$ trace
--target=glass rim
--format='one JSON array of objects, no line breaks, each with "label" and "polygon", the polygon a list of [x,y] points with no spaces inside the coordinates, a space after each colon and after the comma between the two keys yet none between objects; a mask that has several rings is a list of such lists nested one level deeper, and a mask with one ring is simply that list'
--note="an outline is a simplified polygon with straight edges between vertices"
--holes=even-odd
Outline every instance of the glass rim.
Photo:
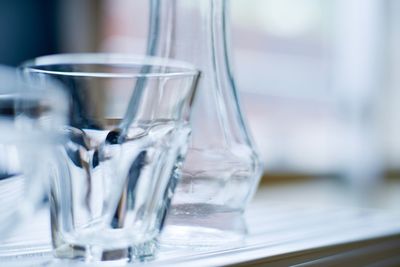
[{"label": "glass rim", "polygon": [[[57,54],[38,57],[25,62],[21,66],[22,70],[39,73],[54,75],[101,78],[136,78],[173,77],[199,76],[200,72],[195,66],[187,62],[173,59],[152,56],[128,54],[108,53],[68,53],[64,54]],[[117,73],[107,72],[59,71],[40,69],[40,67],[48,66],[57,64],[74,65],[88,65],[93,64],[110,65],[114,64],[127,65],[142,67],[146,66],[174,68],[177,70],[162,72],[150,72],[145,70],[136,73],[132,72],[123,72]]]}]

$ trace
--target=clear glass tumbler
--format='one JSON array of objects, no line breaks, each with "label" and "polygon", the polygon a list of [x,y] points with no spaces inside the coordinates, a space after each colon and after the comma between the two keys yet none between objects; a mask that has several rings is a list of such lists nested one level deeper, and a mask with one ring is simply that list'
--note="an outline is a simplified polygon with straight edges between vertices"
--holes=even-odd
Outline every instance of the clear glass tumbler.
[{"label": "clear glass tumbler", "polygon": [[47,180],[54,156],[52,149],[55,145],[62,143],[62,137],[58,133],[59,127],[65,123],[67,112],[66,98],[59,86],[50,80],[46,88],[41,87],[39,83],[24,80],[22,74],[15,69],[7,67],[0,67],[0,240],[8,236],[16,227],[21,222],[30,218],[38,205],[42,202],[46,193]]},{"label": "clear glass tumbler", "polygon": [[69,140],[60,151],[65,163],[51,184],[51,219],[53,244],[56,256],[64,258],[79,258],[88,261],[112,260],[117,261],[140,261],[150,259],[154,256],[156,245],[155,239],[161,230],[169,203],[180,175],[180,169],[185,156],[190,129],[188,121],[199,72],[186,63],[151,57],[140,58],[124,55],[96,54],[66,54],[38,58],[25,65],[25,70],[35,77],[44,81],[48,78],[56,79],[65,85],[72,102],[69,126],[65,130]]}]

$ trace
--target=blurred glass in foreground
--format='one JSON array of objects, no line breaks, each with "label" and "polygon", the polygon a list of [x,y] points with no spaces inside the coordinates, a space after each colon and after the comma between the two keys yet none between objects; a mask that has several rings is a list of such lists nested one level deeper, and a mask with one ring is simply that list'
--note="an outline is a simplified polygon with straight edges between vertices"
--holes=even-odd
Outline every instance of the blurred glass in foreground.
[{"label": "blurred glass in foreground", "polygon": [[22,74],[11,68],[0,67],[0,240],[8,234],[21,222],[33,215],[35,209],[45,197],[49,176],[55,160],[52,147],[63,140],[57,132],[65,121],[67,109],[67,102],[57,85],[49,81],[47,88],[43,88],[33,81],[24,80]]}]

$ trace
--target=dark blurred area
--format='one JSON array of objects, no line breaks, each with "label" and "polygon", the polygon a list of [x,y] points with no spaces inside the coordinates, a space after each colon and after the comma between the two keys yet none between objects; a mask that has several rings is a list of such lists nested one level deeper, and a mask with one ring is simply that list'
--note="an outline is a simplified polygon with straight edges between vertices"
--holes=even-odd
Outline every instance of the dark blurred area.
[{"label": "dark blurred area", "polygon": [[17,66],[22,62],[26,60],[37,56],[55,53],[59,52],[59,44],[57,38],[57,31],[58,27],[57,12],[60,1],[54,0],[43,0],[39,2],[34,0],[17,1],[11,0],[1,0],[0,5],[0,64]]},{"label": "dark blurred area", "polygon": [[58,53],[79,52],[97,52],[101,42],[99,36],[103,28],[108,23],[103,23],[104,17],[101,12],[105,4],[100,0],[44,0],[39,2],[34,0],[17,1],[9,0],[0,0],[0,64],[16,66],[27,60],[40,56]]}]

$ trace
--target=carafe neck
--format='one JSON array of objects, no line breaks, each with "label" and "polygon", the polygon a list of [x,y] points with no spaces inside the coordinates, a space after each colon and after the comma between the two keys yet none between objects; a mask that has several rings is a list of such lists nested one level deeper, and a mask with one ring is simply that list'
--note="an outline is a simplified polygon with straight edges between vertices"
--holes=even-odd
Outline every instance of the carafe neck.
[{"label": "carafe neck", "polygon": [[197,66],[201,72],[201,77],[198,86],[196,100],[192,115],[193,127],[193,147],[231,147],[235,144],[251,144],[240,110],[236,87],[229,60],[230,56],[230,49],[228,45],[229,32],[228,7],[228,0],[152,0],[148,53],[154,55],[173,58],[187,61]]}]

